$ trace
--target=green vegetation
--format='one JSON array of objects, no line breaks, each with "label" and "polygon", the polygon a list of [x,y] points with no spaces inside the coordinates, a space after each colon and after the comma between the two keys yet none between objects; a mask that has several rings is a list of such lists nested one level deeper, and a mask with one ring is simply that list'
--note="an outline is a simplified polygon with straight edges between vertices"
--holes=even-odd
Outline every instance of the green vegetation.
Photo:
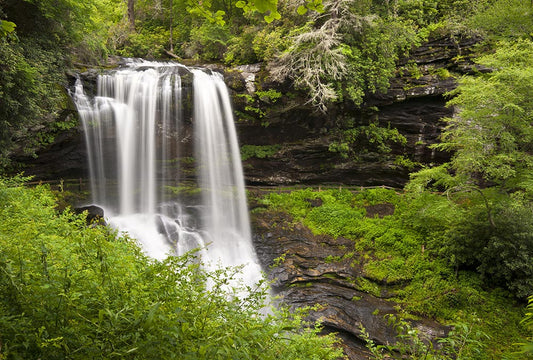
[{"label": "green vegetation", "polygon": [[[457,327],[439,349],[429,348],[403,320],[393,319],[401,342],[386,348],[368,344],[377,359],[385,352],[409,350],[413,357],[445,359],[455,355],[462,359],[522,358],[531,354],[533,267],[533,78],[532,3],[524,0],[404,0],[392,1],[370,0],[203,0],[4,0],[0,2],[0,163],[2,173],[15,167],[10,160],[15,153],[31,155],[54,140],[55,135],[76,125],[66,95],[66,68],[102,62],[109,55],[186,59],[192,62],[218,62],[233,65],[263,62],[271,80],[292,85],[291,92],[307,93],[309,102],[325,113],[340,102],[350,108],[363,106],[367,94],[386,91],[391,78],[399,73],[416,79],[424,75],[413,60],[398,69],[398,63],[416,46],[433,37],[481,37],[472,74],[459,79],[459,87],[450,94],[449,105],[457,109],[435,149],[452,152],[451,162],[415,172],[403,192],[375,188],[354,193],[347,190],[301,190],[286,194],[271,194],[262,201],[273,209],[286,211],[316,233],[352,239],[353,243],[344,256],[327,258],[328,263],[352,258],[356,252],[365,277],[354,280],[356,288],[378,296],[384,283],[405,317],[428,316]],[[302,330],[301,314],[289,315],[284,309],[272,316],[260,317],[264,290],[257,290],[248,297],[229,297],[221,289],[235,268],[208,274],[188,261],[192,255],[158,262],[145,258],[131,239],[118,237],[103,227],[86,228],[84,218],[55,210],[55,199],[46,187],[26,188],[17,180],[1,179],[0,188],[0,358],[86,358],[97,352],[102,357],[149,358],[335,358],[332,337],[318,338],[314,329]],[[385,157],[407,141],[397,130],[374,121],[360,125],[355,119],[339,118],[330,133],[330,150],[352,160],[370,152]],[[268,126],[269,107],[281,100],[283,94],[271,87],[244,96],[246,115]],[[282,147],[245,145],[241,150],[243,159],[273,157]],[[368,209],[378,206],[395,209],[381,217],[367,217]],[[427,68],[428,74],[444,79],[452,76],[449,68]],[[195,195],[197,188],[168,188],[175,194]],[[411,169],[420,165],[398,156],[394,163]],[[530,299],[525,318],[522,313],[525,299]],[[321,199],[321,206],[311,206],[312,199]]]},{"label": "green vegetation", "polygon": [[334,347],[335,341],[332,336],[317,336],[319,328],[304,328],[303,313],[290,314],[281,308],[268,315],[262,315],[267,290],[263,285],[255,289],[228,288],[228,283],[239,269],[221,269],[208,274],[190,255],[179,257],[170,257],[161,262],[146,258],[133,240],[117,236],[109,228],[101,226],[86,227],[85,217],[72,214],[69,210],[59,213],[54,209],[56,199],[46,185],[28,189],[18,180],[1,180],[0,185],[0,336],[0,359],[85,359],[89,358],[168,359],[336,359],[343,353]]},{"label": "green vegetation", "polygon": [[242,161],[246,160],[253,157],[262,159],[272,156],[281,150],[281,145],[243,145],[241,148],[241,157]]},{"label": "green vegetation", "polygon": [[386,127],[382,127],[373,122],[368,125],[359,126],[355,126],[352,121],[347,121],[345,125],[346,129],[338,129],[333,135],[333,140],[329,146],[329,151],[338,153],[345,159],[349,158],[356,159],[360,155],[371,152],[377,153],[383,155],[389,154],[392,150],[392,146],[405,146],[407,142],[406,138],[395,128],[390,128],[390,125]]},{"label": "green vegetation", "polygon": [[0,39],[0,95],[2,102],[0,109],[0,170],[10,165],[10,157],[14,152],[32,155],[39,148],[52,142],[57,133],[76,125],[76,121],[68,118],[69,100],[65,91],[66,81],[64,71],[69,61],[89,61],[106,53],[105,40],[100,31],[99,24],[93,21],[88,12],[97,11],[95,1],[78,2],[67,0],[54,1],[50,0],[34,1],[5,0],[0,5],[0,13],[2,28]]},{"label": "green vegetation", "polygon": [[526,314],[522,322],[530,334],[528,338],[525,342],[521,344],[522,348],[522,352],[528,354],[533,354],[533,296],[530,296]]},{"label": "green vegetation", "polygon": [[[378,188],[351,193],[348,189],[315,191],[308,189],[279,194],[271,193],[262,200],[269,208],[290,213],[296,222],[301,222],[317,234],[325,234],[335,237],[341,236],[353,240],[353,248],[346,250],[347,254],[355,252],[361,255],[359,262],[352,265],[362,268],[364,278],[355,279],[357,288],[379,297],[383,283],[387,286],[387,291],[400,306],[400,311],[406,316],[427,316],[443,322],[468,324],[470,331],[489,335],[478,340],[484,344],[479,359],[507,357],[519,349],[514,345],[526,337],[526,326],[520,324],[523,309],[516,297],[523,298],[532,289],[530,267],[533,262],[533,252],[525,248],[517,253],[514,249],[530,245],[532,240],[524,237],[532,233],[529,221],[508,212],[493,212],[497,217],[495,233],[488,235],[480,226],[488,218],[481,216],[475,221],[473,215],[485,208],[485,203],[481,195],[475,194],[469,197],[446,197],[431,193],[398,193],[393,190]],[[393,206],[395,210],[393,215],[366,217],[367,208],[380,205]],[[311,206],[311,200],[321,199],[321,206]],[[513,204],[520,210],[522,205]],[[487,238],[488,244],[482,243]]]},{"label": "green vegetation", "polygon": [[395,358],[396,359],[402,359],[407,356],[413,360],[443,360],[466,359],[485,359],[483,351],[485,346],[481,340],[488,339],[487,335],[479,331],[475,333],[465,324],[455,324],[454,327],[445,338],[439,338],[436,347],[432,342],[424,341],[418,330],[414,328],[405,320],[399,319],[394,316],[388,316],[389,323],[393,326],[398,334],[397,338],[398,340],[395,344],[381,345],[377,345],[371,340],[369,335],[364,328],[360,328],[368,348],[372,354],[371,358],[376,360]]}]

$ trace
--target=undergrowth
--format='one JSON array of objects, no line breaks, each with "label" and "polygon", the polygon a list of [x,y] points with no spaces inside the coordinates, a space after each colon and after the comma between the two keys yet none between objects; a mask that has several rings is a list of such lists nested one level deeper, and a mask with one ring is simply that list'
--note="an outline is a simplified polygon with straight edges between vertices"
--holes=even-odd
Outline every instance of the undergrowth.
[{"label": "undergrowth", "polygon": [[[481,341],[485,346],[479,358],[484,359],[519,358],[515,344],[526,336],[524,327],[520,323],[524,306],[515,296],[512,279],[507,283],[492,283],[487,273],[483,273],[479,262],[458,261],[458,257],[472,258],[474,254],[456,250],[460,243],[450,236],[451,231],[460,232],[471,215],[479,209],[481,200],[474,197],[451,200],[441,195],[428,193],[415,196],[408,193],[399,193],[391,189],[378,188],[355,191],[346,189],[317,191],[305,189],[281,193],[272,192],[261,200],[271,209],[289,213],[295,221],[302,223],[315,233],[353,239],[353,249],[346,249],[347,253],[355,251],[361,255],[364,277],[375,283],[368,289],[385,284],[394,301],[399,304],[399,312],[407,317],[426,316],[447,324],[455,323],[468,324],[470,331],[486,334]],[[380,205],[394,206],[394,213],[387,215],[377,214],[373,217],[367,216],[367,208]],[[514,282],[522,282],[518,274]],[[471,226],[479,226],[474,220]]]},{"label": "undergrowth", "polygon": [[285,309],[274,309],[264,316],[267,289],[264,285],[228,287],[240,268],[223,268],[210,272],[205,271],[193,253],[182,256],[171,256],[160,262],[144,255],[133,239],[118,235],[109,228],[99,225],[87,226],[85,216],[56,210],[56,198],[48,186],[25,187],[22,179],[0,179],[0,359],[220,359],[340,359],[342,354],[333,335],[319,337],[320,327],[304,322],[305,312],[289,312]]}]

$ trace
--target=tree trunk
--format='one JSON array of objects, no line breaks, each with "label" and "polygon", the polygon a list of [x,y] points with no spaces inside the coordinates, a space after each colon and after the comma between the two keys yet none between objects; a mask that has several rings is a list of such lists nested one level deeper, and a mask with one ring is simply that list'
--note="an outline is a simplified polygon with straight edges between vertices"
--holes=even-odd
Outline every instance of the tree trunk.
[{"label": "tree trunk", "polygon": [[173,0],[170,0],[170,30],[169,28],[170,36],[170,50],[171,54],[174,50],[173,47]]},{"label": "tree trunk", "polygon": [[133,32],[135,29],[135,15],[134,6],[135,0],[127,0],[128,10],[128,18],[130,26],[130,28]]}]

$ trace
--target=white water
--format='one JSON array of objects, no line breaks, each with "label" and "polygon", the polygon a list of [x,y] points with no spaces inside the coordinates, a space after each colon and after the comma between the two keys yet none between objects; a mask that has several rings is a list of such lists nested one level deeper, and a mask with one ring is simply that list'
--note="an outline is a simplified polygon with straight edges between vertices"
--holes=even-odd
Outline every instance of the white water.
[{"label": "white water", "polygon": [[201,260],[211,269],[221,266],[244,266],[243,275],[245,283],[250,285],[260,280],[261,274],[252,244],[241,162],[230,101],[226,87],[220,74],[209,74],[201,70],[191,70],[188,76],[193,76],[193,100],[194,156],[198,173],[195,178],[202,195],[198,204],[182,204],[179,198],[167,196],[165,185],[178,186],[183,176],[180,172],[179,134],[183,126],[183,93],[181,73],[188,73],[183,66],[164,63],[134,62],[128,67],[99,77],[96,97],[92,99],[85,95],[81,81],[77,81],[74,96],[83,124],[89,157],[90,179],[93,202],[105,209],[108,223],[138,240],[146,253],[159,260],[169,255],[181,254],[200,247]]}]

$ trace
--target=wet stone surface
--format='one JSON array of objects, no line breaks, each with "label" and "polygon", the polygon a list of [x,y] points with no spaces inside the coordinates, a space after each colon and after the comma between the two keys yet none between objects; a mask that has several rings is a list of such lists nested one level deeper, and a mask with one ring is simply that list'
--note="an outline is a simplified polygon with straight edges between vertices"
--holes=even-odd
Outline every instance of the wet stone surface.
[{"label": "wet stone surface", "polygon": [[[303,225],[293,222],[291,217],[284,213],[262,210],[253,212],[252,219],[255,248],[261,263],[272,283],[273,289],[283,302],[294,308],[319,305],[316,309],[310,311],[309,316],[310,320],[323,322],[324,332],[335,332],[342,340],[345,353],[352,360],[367,359],[369,355],[364,346],[364,341],[361,337],[361,327],[364,327],[372,339],[378,344],[395,343],[395,334],[384,315],[395,314],[395,303],[386,299],[387,295],[385,290],[379,297],[363,291],[357,286],[357,279],[363,276],[359,259],[361,255],[343,256],[353,248],[353,242],[349,239],[315,235]],[[430,320],[421,320],[413,323],[422,335],[432,338],[444,336],[448,328]],[[392,211],[388,207],[382,211]]]}]

